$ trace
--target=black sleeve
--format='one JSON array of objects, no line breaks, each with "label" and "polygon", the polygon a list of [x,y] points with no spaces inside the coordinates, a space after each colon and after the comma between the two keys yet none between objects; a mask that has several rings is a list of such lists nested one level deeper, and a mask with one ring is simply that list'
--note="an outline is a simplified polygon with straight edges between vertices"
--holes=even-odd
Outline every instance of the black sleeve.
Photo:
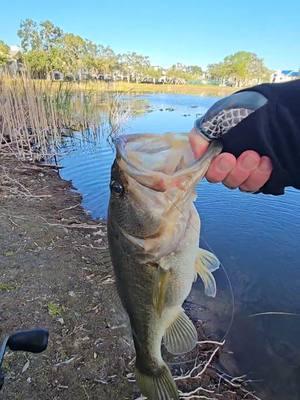
[{"label": "black sleeve", "polygon": [[271,158],[273,165],[273,171],[270,179],[260,191],[264,193],[278,195],[284,193],[284,188],[290,185],[300,190],[300,80],[296,80],[291,82],[271,84],[263,84],[246,90],[247,92],[252,91],[258,92],[267,98],[267,102],[230,130],[222,137],[223,147],[223,151],[227,151],[238,157],[243,151],[250,150],[255,150],[261,155],[265,155]]}]

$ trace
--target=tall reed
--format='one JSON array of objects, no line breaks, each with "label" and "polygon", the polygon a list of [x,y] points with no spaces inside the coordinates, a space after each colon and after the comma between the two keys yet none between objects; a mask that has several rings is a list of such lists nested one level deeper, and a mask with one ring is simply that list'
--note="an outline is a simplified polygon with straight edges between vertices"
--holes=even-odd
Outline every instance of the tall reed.
[{"label": "tall reed", "polygon": [[15,77],[5,74],[0,77],[0,151],[10,151],[21,159],[39,160],[53,153],[56,145],[67,130],[98,130],[101,124],[101,113],[104,107],[102,100],[96,100],[96,94],[86,92],[78,92],[73,83],[62,83],[58,85],[50,81],[39,81],[31,79],[29,75],[25,72]]}]

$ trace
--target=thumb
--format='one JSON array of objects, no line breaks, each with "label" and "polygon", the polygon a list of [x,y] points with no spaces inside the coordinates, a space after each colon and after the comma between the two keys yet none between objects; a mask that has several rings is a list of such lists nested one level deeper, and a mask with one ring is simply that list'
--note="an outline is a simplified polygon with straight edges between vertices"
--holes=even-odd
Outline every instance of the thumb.
[{"label": "thumb", "polygon": [[194,155],[195,159],[199,159],[206,151],[209,145],[209,142],[198,133],[193,128],[189,134],[189,142]]}]

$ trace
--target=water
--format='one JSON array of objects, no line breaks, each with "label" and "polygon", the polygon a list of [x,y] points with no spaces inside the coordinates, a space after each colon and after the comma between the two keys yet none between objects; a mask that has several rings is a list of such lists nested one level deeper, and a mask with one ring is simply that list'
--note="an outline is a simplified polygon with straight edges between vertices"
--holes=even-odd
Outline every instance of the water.
[{"label": "water", "polygon": [[[249,379],[253,379],[255,388],[264,400],[300,399],[299,376],[300,372],[300,271],[299,267],[300,251],[299,243],[300,231],[300,194],[290,187],[284,196],[251,195],[226,189],[222,185],[210,184],[205,181],[199,185],[196,205],[202,220],[202,247],[211,247],[218,256],[226,270],[234,292],[234,304],[226,275],[223,269],[216,273],[217,283],[219,290],[216,299],[208,299],[203,296],[201,284],[197,284],[193,290],[191,296],[195,316],[204,321],[206,330],[213,338],[221,340],[226,334],[227,347],[235,354],[223,358],[223,362],[232,374],[240,375],[246,373]],[[106,218],[109,193],[108,187],[111,164],[114,158],[114,150],[107,140],[101,137],[91,143],[83,143],[79,134],[74,142],[78,145],[59,159],[64,168],[61,174],[64,179],[71,180],[83,196],[83,206],[96,218]],[[126,133],[145,132],[152,133],[170,131],[182,132],[190,130],[196,117],[203,113],[218,98],[180,95],[148,95],[139,97],[148,103],[151,111],[137,117],[126,125]],[[281,312],[294,313],[299,315],[252,315],[267,312]],[[233,324],[230,323],[234,312]]]}]

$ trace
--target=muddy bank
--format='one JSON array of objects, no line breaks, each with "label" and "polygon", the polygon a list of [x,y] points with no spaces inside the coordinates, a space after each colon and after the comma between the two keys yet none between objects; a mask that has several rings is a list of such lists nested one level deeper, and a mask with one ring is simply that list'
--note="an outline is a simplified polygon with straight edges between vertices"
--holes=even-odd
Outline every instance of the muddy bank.
[{"label": "muddy bank", "polygon": [[[92,221],[80,206],[81,197],[73,191],[68,183],[60,180],[56,171],[49,168],[32,167],[7,157],[0,157],[0,337],[19,328],[46,327],[50,330],[49,349],[41,355],[9,354],[4,363],[7,377],[3,392],[0,396],[8,400],[73,399],[132,399],[132,385],[128,384],[126,376],[131,369],[128,365],[133,356],[127,325],[114,290],[111,266],[107,263],[105,225]],[[25,363],[28,369],[22,373]]]},{"label": "muddy bank", "polygon": [[[105,223],[93,221],[81,207],[81,196],[73,190],[70,183],[61,180],[55,169],[18,162],[10,157],[0,156],[0,339],[8,332],[23,328],[46,327],[50,332],[49,350],[39,355],[9,353],[5,360],[6,382],[0,397],[9,400],[32,400],[49,399],[53,400],[110,399],[131,400],[139,398],[137,389],[132,379],[134,353],[128,323],[115,291],[113,273],[108,254]],[[241,381],[224,374],[217,361],[222,348],[216,343],[203,343],[183,359],[166,356],[175,375],[187,375],[177,381],[179,388],[186,393],[196,393],[202,397],[187,396],[182,398],[199,398],[227,400],[256,399],[241,385]],[[207,340],[200,321],[194,321],[197,327],[200,340]],[[185,306],[191,317],[196,314],[193,310],[194,305],[187,302]],[[193,373],[188,375],[191,368]]]}]

